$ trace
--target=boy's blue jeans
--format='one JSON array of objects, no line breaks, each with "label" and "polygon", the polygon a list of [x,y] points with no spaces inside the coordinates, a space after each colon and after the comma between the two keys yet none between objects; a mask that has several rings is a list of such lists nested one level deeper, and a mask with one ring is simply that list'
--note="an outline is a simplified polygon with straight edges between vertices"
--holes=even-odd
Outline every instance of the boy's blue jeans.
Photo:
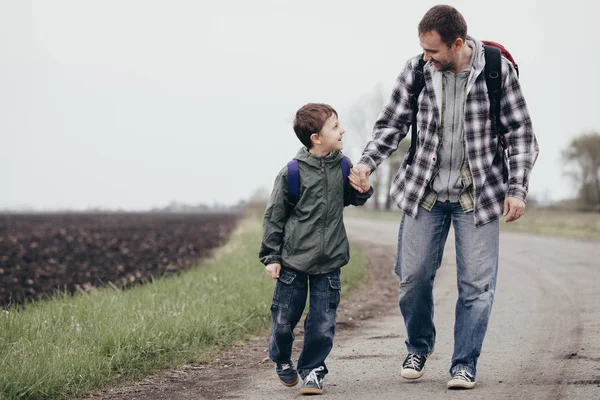
[{"label": "boy's blue jeans", "polygon": [[416,219],[404,214],[400,225],[398,243],[398,251],[395,271],[400,278],[399,295],[399,306],[404,319],[407,332],[406,344],[408,352],[426,356],[434,349],[436,334],[433,318],[434,314],[433,285],[436,271],[440,267],[444,248],[451,222],[454,226],[456,253],[458,296],[455,313],[454,342],[454,350],[450,373],[463,368],[475,376],[477,362],[488,325],[494,297],[498,266],[499,246],[499,220],[475,228],[473,213],[465,213],[459,203],[437,202],[430,212],[421,208]]},{"label": "boy's blue jeans", "polygon": [[304,323],[304,344],[297,365],[298,372],[303,379],[312,369],[324,366],[324,371],[320,374],[324,376],[328,372],[325,361],[333,346],[333,340],[336,324],[336,313],[340,300],[341,283],[339,269],[330,273],[319,275],[310,275],[282,267],[275,287],[271,309],[272,321],[269,349],[270,359],[276,363],[288,363],[292,355],[292,345],[295,338],[293,331],[301,317],[304,310],[308,294],[310,292],[309,310]]}]

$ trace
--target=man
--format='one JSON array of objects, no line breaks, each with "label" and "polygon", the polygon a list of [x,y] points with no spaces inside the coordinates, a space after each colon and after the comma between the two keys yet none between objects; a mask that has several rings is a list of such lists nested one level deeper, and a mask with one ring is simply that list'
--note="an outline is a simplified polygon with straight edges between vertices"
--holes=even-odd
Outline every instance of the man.
[{"label": "man", "polygon": [[[539,151],[530,118],[514,67],[507,59],[502,57],[500,115],[499,121],[509,145],[509,178],[505,179],[503,164],[504,153],[491,126],[490,107],[484,69],[485,65],[484,45],[467,34],[467,25],[462,15],[452,7],[438,4],[425,14],[418,27],[419,38],[425,64],[423,71],[425,84],[418,99],[418,139],[412,163],[406,156],[394,180],[390,194],[403,213],[399,234],[396,273],[400,276],[399,303],[407,331],[406,343],[408,354],[403,363],[401,376],[410,380],[423,376],[425,363],[434,348],[436,332],[433,321],[433,285],[435,274],[441,263],[444,245],[452,221],[456,240],[458,295],[455,319],[454,346],[448,388],[472,389],[475,384],[476,368],[492,307],[497,276],[499,245],[499,217],[504,215],[506,222],[518,220],[524,213],[529,177]],[[392,154],[407,134],[412,118],[411,92],[420,55],[408,61],[399,76],[392,94],[375,124],[372,139],[366,146],[360,160],[351,172],[350,181],[359,192],[365,179],[381,162]]]}]

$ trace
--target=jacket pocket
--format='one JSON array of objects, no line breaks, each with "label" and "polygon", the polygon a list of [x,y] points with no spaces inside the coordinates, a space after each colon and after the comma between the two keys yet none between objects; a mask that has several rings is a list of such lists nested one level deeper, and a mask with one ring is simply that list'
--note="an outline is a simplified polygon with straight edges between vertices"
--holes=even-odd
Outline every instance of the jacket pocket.
[{"label": "jacket pocket", "polygon": [[341,282],[339,276],[328,276],[329,285],[327,295],[327,312],[333,311],[334,313],[337,309],[340,301],[341,286]]},{"label": "jacket pocket", "polygon": [[273,305],[283,308],[288,308],[291,302],[294,287],[293,283],[296,277],[296,273],[292,271],[282,268],[278,279],[276,284],[273,296]]}]

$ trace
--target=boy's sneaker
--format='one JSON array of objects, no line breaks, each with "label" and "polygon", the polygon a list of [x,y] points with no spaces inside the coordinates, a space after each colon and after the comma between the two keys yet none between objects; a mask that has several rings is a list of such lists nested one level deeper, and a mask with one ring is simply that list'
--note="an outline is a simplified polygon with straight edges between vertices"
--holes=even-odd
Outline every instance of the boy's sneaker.
[{"label": "boy's sneaker", "polygon": [[401,376],[406,379],[417,379],[424,375],[424,366],[428,356],[422,356],[415,354],[409,353],[405,359],[402,365]]},{"label": "boy's sneaker", "polygon": [[472,389],[475,385],[475,380],[474,376],[467,371],[461,369],[456,371],[452,375],[451,380],[447,384],[447,389]]},{"label": "boy's sneaker", "polygon": [[275,369],[278,376],[281,382],[284,386],[291,387],[295,386],[299,380],[297,371],[294,367],[293,361],[291,360],[287,363],[281,364],[277,364]]},{"label": "boy's sneaker", "polygon": [[324,370],[324,366],[321,366],[312,370],[304,379],[303,383],[300,389],[300,393],[303,395],[319,395],[323,393],[323,378],[320,373],[320,372]]}]

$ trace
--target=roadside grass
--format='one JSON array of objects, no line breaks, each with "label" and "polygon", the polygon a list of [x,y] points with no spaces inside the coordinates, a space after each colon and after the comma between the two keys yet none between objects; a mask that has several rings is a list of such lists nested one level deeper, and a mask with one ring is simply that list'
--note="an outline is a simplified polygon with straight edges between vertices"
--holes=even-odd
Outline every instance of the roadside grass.
[{"label": "roadside grass", "polygon": [[[58,295],[51,300],[30,303],[22,308],[12,307],[0,313],[0,399],[43,399],[80,397],[106,387],[132,382],[159,370],[178,366],[185,363],[209,361],[219,347],[230,345],[268,328],[270,321],[270,304],[274,281],[266,276],[257,256],[261,235],[261,223],[256,217],[243,220],[226,245],[217,250],[213,258],[202,262],[201,267],[125,290],[109,288],[93,290],[87,295]],[[366,278],[365,259],[358,249],[353,247],[351,263],[342,269],[344,296]]]},{"label": "roadside grass", "polygon": [[501,223],[501,229],[505,231],[531,233],[587,239],[600,239],[600,213],[570,211],[558,209],[539,209],[533,208],[526,211],[525,217],[513,223]]},{"label": "roadside grass", "polygon": [[[500,227],[502,232],[515,232],[532,233],[545,235],[569,237],[587,239],[600,239],[600,213],[584,212],[557,209],[543,208],[528,208],[524,217],[516,221],[509,223],[505,223],[502,217]],[[364,218],[400,222],[403,213],[396,211],[381,211],[353,209],[347,209],[345,212],[347,217]]]}]

